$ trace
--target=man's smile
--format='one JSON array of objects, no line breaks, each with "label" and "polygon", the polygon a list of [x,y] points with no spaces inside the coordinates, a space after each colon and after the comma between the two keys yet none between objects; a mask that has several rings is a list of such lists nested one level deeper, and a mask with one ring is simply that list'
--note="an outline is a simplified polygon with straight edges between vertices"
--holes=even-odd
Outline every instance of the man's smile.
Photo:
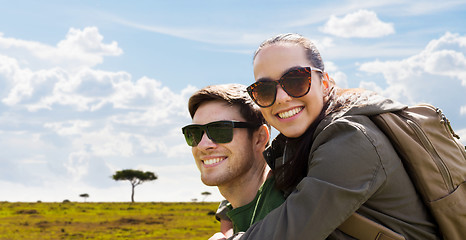
[{"label": "man's smile", "polygon": [[204,165],[208,167],[220,162],[226,159],[226,157],[215,157],[217,158],[212,158],[203,160],[201,161],[205,164]]}]

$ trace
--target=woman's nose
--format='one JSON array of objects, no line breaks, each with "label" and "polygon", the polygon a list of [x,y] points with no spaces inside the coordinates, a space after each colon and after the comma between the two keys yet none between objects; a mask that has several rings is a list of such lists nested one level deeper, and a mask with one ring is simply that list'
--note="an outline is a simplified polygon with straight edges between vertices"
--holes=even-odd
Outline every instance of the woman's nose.
[{"label": "woman's nose", "polygon": [[277,88],[276,99],[275,103],[282,103],[290,101],[292,97],[288,95],[280,85],[277,85]]}]

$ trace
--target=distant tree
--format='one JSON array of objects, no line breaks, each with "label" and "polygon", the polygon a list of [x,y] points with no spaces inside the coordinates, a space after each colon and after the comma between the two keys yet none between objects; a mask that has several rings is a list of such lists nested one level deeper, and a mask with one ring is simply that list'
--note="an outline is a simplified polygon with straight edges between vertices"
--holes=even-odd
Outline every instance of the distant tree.
[{"label": "distant tree", "polygon": [[206,198],[210,195],[211,195],[211,193],[207,191],[200,193],[205,196],[203,200],[204,202]]},{"label": "distant tree", "polygon": [[84,202],[86,202],[86,198],[90,197],[89,196],[89,194],[85,193],[78,195],[83,198],[84,198]]},{"label": "distant tree", "polygon": [[142,184],[143,182],[155,180],[158,178],[157,175],[152,172],[146,171],[148,172],[144,172],[139,170],[125,169],[126,170],[117,171],[112,177],[113,179],[117,181],[122,180],[129,180],[132,186],[131,201],[134,202],[134,188],[138,185]]}]

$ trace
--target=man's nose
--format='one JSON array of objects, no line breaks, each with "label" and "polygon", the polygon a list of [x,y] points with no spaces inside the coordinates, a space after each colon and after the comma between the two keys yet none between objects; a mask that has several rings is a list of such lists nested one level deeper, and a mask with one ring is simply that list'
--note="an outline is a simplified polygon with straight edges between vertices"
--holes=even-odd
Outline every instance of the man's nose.
[{"label": "man's nose", "polygon": [[204,132],[201,138],[201,139],[198,144],[197,147],[201,149],[205,149],[212,148],[216,146],[216,143],[214,142],[208,137],[206,132]]}]

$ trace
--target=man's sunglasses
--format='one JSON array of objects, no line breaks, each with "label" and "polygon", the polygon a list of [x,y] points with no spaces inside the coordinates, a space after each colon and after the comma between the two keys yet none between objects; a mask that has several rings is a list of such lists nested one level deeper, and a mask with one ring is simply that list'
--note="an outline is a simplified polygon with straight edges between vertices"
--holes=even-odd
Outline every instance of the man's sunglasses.
[{"label": "man's sunglasses", "polygon": [[187,144],[192,147],[196,147],[201,140],[205,132],[210,140],[216,143],[228,143],[232,141],[233,137],[233,128],[256,128],[261,125],[246,122],[234,121],[216,121],[204,125],[194,124],[188,125],[182,128],[182,131],[185,137]]},{"label": "man's sunglasses", "polygon": [[287,72],[278,80],[262,79],[250,85],[247,89],[249,94],[256,104],[263,108],[270,107],[275,103],[277,91],[277,85],[280,85],[283,90],[290,96],[296,98],[302,97],[308,93],[310,89],[311,83],[311,71],[317,71],[322,73],[323,71],[317,68],[309,67],[298,67],[292,69]]}]

